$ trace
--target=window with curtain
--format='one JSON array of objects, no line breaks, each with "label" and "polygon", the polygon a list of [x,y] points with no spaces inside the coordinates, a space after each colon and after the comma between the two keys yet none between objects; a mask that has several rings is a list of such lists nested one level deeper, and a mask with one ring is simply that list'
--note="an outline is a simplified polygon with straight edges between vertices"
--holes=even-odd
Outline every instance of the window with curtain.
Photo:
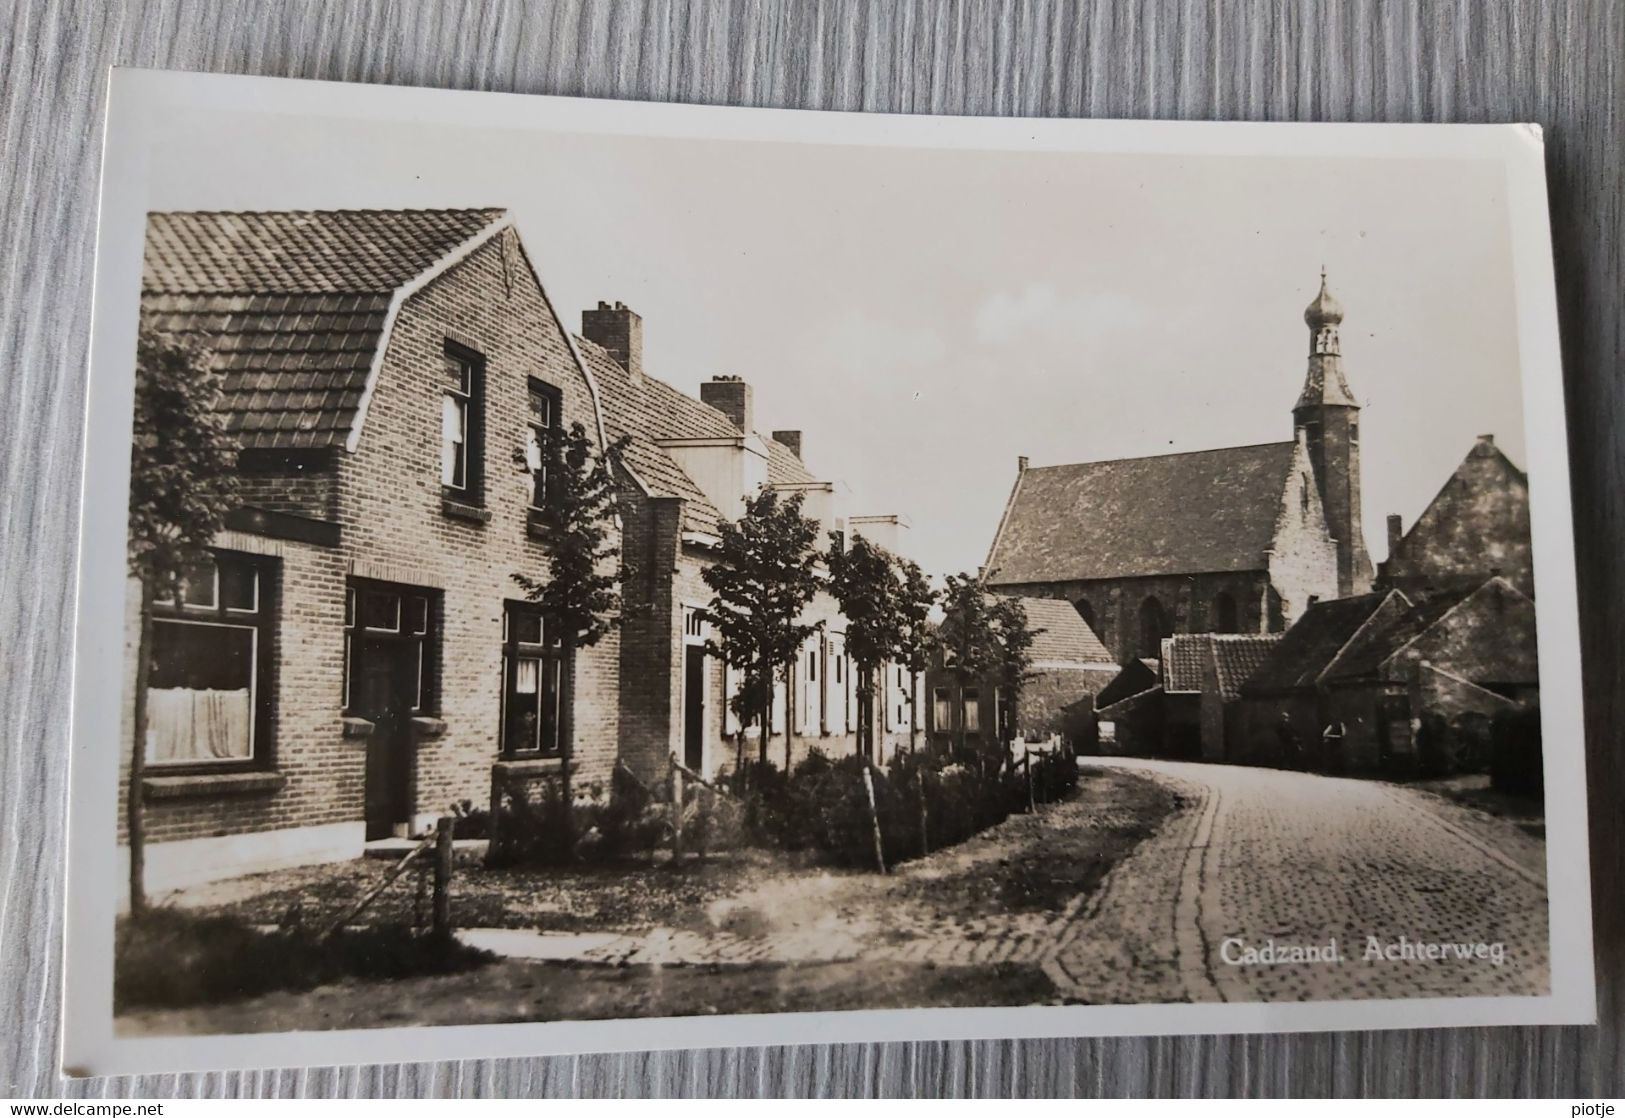
[{"label": "window with curtain", "polygon": [[949,688],[943,687],[936,687],[933,693],[933,729],[942,734],[953,730],[951,694]]},{"label": "window with curtain", "polygon": [[443,387],[441,403],[441,480],[443,487],[460,501],[478,504],[483,501],[483,389],[484,361],[479,354],[448,341],[443,352]]},{"label": "window with curtain", "polygon": [[526,460],[532,479],[530,504],[532,508],[542,509],[550,499],[549,477],[556,446],[557,433],[560,426],[561,400],[559,390],[532,377],[528,384],[529,421],[527,431]]},{"label": "window with curtain", "polygon": [[558,641],[551,639],[541,613],[531,604],[509,603],[504,612],[504,649],[503,754],[509,756],[550,756],[559,754],[562,741],[560,734],[563,712],[561,705],[562,657]]},{"label": "window with curtain", "polygon": [[145,751],[147,763],[156,768],[251,766],[268,757],[271,593],[275,563],[258,557],[221,552],[185,571],[173,596],[154,603]]}]

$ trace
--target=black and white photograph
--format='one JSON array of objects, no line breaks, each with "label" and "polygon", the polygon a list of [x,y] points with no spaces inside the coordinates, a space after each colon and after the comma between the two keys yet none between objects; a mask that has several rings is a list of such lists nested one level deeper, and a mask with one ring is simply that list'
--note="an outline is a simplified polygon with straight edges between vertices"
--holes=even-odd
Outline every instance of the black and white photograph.
[{"label": "black and white photograph", "polygon": [[126,71],[115,73],[99,238],[74,718],[66,1066],[92,1072],[849,1038],[1113,1034],[1591,1021],[1593,993],[1569,482],[1540,134],[1536,128],[1005,121],[692,108]]}]

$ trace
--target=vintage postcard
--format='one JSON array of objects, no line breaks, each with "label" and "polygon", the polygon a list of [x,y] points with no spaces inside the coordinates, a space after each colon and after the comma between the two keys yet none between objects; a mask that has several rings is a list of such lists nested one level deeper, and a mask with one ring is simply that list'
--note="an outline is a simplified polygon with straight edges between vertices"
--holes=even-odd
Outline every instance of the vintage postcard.
[{"label": "vintage postcard", "polygon": [[1258,1031],[1591,1021],[1594,1003],[1569,484],[1541,138],[1536,126],[1250,125],[964,119],[688,107],[118,70],[112,84],[100,224],[78,622],[64,1067],[74,1074],[836,1040]]}]

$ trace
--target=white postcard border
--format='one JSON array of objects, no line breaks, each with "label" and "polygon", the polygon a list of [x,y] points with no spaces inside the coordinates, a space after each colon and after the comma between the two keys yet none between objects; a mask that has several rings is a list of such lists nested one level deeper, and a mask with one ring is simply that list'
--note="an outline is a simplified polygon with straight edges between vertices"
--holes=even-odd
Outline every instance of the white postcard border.
[{"label": "white postcard border", "polygon": [[[392,1062],[721,1046],[1032,1037],[1307,1031],[1591,1022],[1595,1019],[1577,603],[1563,390],[1541,132],[1535,125],[1327,125],[938,117],[686,106],[119,69],[110,82],[97,250],[81,525],[71,761],[63,1064],[69,1075]],[[380,1029],[203,1037],[121,1038],[113,1035],[112,1005],[117,782],[122,688],[105,686],[122,674],[125,540],[133,369],[146,210],[147,154],[153,133],[175,112],[200,107],[296,116],[507,129],[830,144],[1190,155],[1486,159],[1506,168],[1531,492],[1544,741],[1576,744],[1546,752],[1547,841],[1552,993],[1548,996],[1254,1004],[1207,1004],[893,1010]]]}]

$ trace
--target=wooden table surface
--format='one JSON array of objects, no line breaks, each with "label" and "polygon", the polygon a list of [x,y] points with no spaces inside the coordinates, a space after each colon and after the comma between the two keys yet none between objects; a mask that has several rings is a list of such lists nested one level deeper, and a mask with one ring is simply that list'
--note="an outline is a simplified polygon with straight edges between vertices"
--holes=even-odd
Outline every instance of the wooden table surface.
[{"label": "wooden table surface", "polygon": [[[1621,487],[1622,197],[1622,9],[1611,0],[1163,0],[797,3],[792,0],[309,3],[268,0],[10,0],[0,21],[4,291],[0,306],[0,459],[4,462],[0,554],[0,1096],[580,1094],[1540,1094],[1617,1097],[1625,1092],[1622,993],[1622,755],[1621,556],[1625,554],[1625,488]],[[1328,121],[1539,121],[1546,129],[1569,408],[1585,677],[1601,1026],[1282,1036],[846,1045],[70,1081],[56,1077],[73,589],[98,169],[106,72],[112,64],[470,89],[797,108],[1005,115]]]}]

